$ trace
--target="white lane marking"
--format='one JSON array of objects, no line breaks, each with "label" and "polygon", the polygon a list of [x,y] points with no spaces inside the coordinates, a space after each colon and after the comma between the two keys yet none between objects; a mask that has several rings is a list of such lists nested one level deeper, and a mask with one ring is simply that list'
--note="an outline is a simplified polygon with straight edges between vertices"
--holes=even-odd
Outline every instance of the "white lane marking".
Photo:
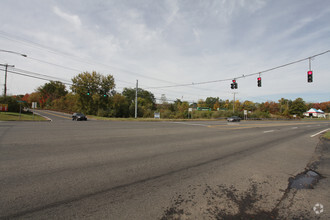
[{"label": "white lane marking", "polygon": [[202,126],[206,127],[210,125],[200,124],[195,124],[183,122],[172,122],[174,123],[187,125],[196,126]]},{"label": "white lane marking", "polygon": [[299,127],[293,127],[290,129],[297,129]]},{"label": "white lane marking", "polygon": [[34,114],[38,115],[45,118],[51,122],[54,121],[52,119],[46,116],[42,115],[37,112],[34,111]]},{"label": "white lane marking", "polygon": [[314,137],[322,133],[327,131],[328,130],[330,129],[328,128],[315,134],[310,136],[310,137]]},{"label": "white lane marking", "polygon": [[263,133],[268,133],[276,131],[274,130],[271,130],[267,131],[263,131]]}]

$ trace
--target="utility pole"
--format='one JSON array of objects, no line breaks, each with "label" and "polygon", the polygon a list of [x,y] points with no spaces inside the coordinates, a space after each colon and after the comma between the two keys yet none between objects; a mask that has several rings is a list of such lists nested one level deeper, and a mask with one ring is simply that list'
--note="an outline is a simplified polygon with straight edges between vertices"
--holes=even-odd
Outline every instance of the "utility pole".
[{"label": "utility pole", "polygon": [[6,64],[2,65],[4,64],[0,64],[0,65],[5,67],[5,77],[4,92],[4,97],[6,97],[7,93],[7,73],[8,67],[14,67],[14,65],[10,65]]},{"label": "utility pole", "polygon": [[138,96],[138,81],[137,79],[136,85],[136,89],[135,104],[135,118],[137,118],[137,104],[138,98],[137,100]]},{"label": "utility pole", "polygon": [[[5,68],[5,77],[4,92],[4,97],[6,97],[7,89],[7,68],[10,67],[14,67],[14,65],[12,65],[4,64],[6,65],[0,64],[0,66],[4,66]],[[27,56],[26,54],[23,54],[13,51],[6,50],[0,49],[0,52],[12,53],[13,54],[19,55],[24,57],[28,57]]]},{"label": "utility pole", "polygon": [[238,93],[234,92],[233,93],[234,96],[233,101],[233,114],[235,111],[235,95]]}]

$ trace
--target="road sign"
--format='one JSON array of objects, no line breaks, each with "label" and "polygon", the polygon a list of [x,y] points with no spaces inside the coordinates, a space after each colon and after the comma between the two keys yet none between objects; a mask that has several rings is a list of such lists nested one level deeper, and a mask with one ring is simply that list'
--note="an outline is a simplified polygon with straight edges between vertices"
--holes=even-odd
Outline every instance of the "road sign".
[{"label": "road sign", "polygon": [[197,107],[197,110],[200,111],[211,111],[211,108],[205,107]]},{"label": "road sign", "polygon": [[37,102],[32,102],[32,109],[36,109],[37,107]]},{"label": "road sign", "polygon": [[154,118],[156,119],[160,119],[160,113],[158,112],[154,112]]},{"label": "road sign", "polygon": [[244,115],[247,115],[248,111],[246,110],[244,110]]},{"label": "road sign", "polygon": [[8,104],[0,104],[0,111],[7,112],[8,110]]}]

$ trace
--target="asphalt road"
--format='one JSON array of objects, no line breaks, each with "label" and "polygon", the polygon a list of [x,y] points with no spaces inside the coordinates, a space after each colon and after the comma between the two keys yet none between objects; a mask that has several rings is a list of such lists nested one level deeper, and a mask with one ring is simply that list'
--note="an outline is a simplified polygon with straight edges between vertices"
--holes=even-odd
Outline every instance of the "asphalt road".
[{"label": "asphalt road", "polygon": [[[304,171],[307,165],[315,160],[315,149],[319,142],[319,136],[310,136],[330,127],[328,122],[253,122],[229,123],[222,121],[178,122],[138,122],[72,121],[70,115],[41,111],[50,118],[52,122],[0,122],[0,219],[176,219],[217,219],[241,216],[249,218],[253,215],[258,217],[271,216],[278,218],[306,216],[310,218],[328,218],[330,207],[328,193],[318,194],[303,199],[304,203],[298,207],[293,204],[295,199],[288,196],[288,179]],[[312,210],[315,203],[323,203],[326,211],[317,216]]]}]

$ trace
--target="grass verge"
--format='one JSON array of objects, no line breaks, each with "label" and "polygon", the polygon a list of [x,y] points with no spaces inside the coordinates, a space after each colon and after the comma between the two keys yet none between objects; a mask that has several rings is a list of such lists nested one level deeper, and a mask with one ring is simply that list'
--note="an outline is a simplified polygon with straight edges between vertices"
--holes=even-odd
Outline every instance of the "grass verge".
[{"label": "grass verge", "polygon": [[136,118],[138,119],[132,118],[118,118],[102,117],[90,115],[87,115],[87,118],[90,119],[100,120],[111,121],[140,121],[144,122],[157,121],[219,121],[219,119],[208,119],[204,118],[194,119],[163,119],[145,118]]},{"label": "grass verge", "polygon": [[45,121],[46,119],[40,116],[35,114],[34,116],[34,118],[32,113],[27,113],[25,112],[20,115],[19,113],[9,112],[0,112],[0,121]]},{"label": "grass verge", "polygon": [[303,118],[300,120],[307,121],[327,121],[330,119],[324,118]]},{"label": "grass verge", "polygon": [[330,131],[327,131],[324,135],[323,137],[329,140],[330,140]]}]

